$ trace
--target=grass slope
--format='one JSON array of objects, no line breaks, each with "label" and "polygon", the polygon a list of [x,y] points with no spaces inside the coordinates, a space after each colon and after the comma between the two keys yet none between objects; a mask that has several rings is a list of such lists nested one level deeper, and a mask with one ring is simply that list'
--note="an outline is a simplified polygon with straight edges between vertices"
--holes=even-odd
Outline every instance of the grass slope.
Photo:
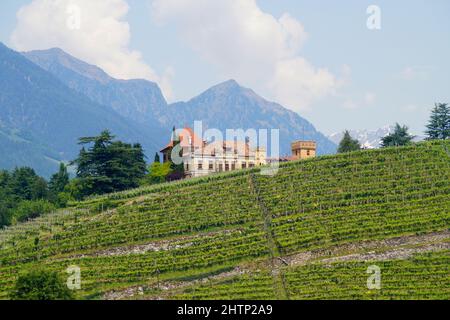
[{"label": "grass slope", "polygon": [[[199,299],[315,299],[352,299],[450,298],[449,286],[450,162],[450,142],[429,142],[409,147],[357,152],[343,155],[322,157],[306,161],[282,164],[279,173],[272,177],[260,175],[257,169],[143,188],[73,204],[70,208],[0,232],[0,298],[6,299],[18,275],[37,266],[58,271],[64,276],[67,266],[76,265],[81,268],[82,288],[77,294],[79,298],[97,298],[118,299],[131,298],[154,299],[194,298]],[[367,267],[375,263],[382,270],[382,290],[367,290]]]}]

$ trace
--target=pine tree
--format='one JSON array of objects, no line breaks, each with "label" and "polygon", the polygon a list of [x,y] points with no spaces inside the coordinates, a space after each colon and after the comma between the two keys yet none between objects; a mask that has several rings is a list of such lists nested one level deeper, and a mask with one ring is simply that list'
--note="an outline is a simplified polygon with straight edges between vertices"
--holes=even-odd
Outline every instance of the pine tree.
[{"label": "pine tree", "polygon": [[159,153],[156,153],[155,155],[154,162],[156,163],[160,163],[161,161],[160,162],[160,157]]},{"label": "pine tree", "polygon": [[437,103],[431,112],[429,123],[428,123],[426,132],[428,140],[437,140],[441,139],[444,140],[450,138],[450,106],[447,104]]},{"label": "pine tree", "polygon": [[411,135],[408,132],[409,128],[406,126],[401,126],[397,123],[396,123],[394,131],[394,133],[390,134],[382,139],[381,145],[384,147],[403,146],[411,144],[412,140],[416,137]]},{"label": "pine tree", "polygon": [[348,130],[346,130],[338,148],[338,153],[344,153],[349,152],[356,151],[361,149],[361,146],[358,140],[352,138]]}]

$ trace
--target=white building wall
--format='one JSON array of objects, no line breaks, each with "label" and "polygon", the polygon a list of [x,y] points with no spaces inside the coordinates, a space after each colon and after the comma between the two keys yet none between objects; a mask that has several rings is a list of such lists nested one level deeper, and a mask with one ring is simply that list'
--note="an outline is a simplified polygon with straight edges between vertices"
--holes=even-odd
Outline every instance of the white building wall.
[{"label": "white building wall", "polygon": [[[206,176],[214,173],[232,171],[241,169],[254,167],[260,165],[264,165],[266,164],[265,160],[255,158],[255,155],[247,157],[231,154],[225,154],[213,156],[208,155],[190,154],[191,153],[183,155],[183,160],[185,167],[186,174],[192,177]],[[210,168],[210,162],[212,162],[212,168]],[[201,163],[201,169],[199,166]]]}]

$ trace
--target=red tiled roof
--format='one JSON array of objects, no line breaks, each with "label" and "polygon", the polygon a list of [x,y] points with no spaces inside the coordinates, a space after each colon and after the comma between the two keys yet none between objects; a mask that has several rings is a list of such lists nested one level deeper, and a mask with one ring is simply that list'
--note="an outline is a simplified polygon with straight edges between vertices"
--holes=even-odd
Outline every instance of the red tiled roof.
[{"label": "red tiled roof", "polygon": [[[203,146],[203,142],[194,132],[191,128],[182,128],[181,131],[179,135],[181,147],[190,147],[192,146],[197,147],[201,147]],[[165,148],[164,148],[159,152],[162,152],[170,148],[174,147],[174,142],[170,141]]]}]

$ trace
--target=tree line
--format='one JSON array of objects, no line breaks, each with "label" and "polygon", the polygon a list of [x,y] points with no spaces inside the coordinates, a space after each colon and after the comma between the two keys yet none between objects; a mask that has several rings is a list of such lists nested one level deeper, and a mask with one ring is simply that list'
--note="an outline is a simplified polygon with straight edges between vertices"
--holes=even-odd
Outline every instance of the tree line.
[{"label": "tree line", "polygon": [[[425,132],[427,140],[444,140],[450,138],[450,106],[445,103],[437,103],[432,110],[428,124],[426,126],[427,130]],[[408,132],[409,128],[405,125],[401,125],[396,123],[394,128],[394,132],[382,138],[381,143],[381,147],[393,147],[410,145],[415,137]],[[338,148],[338,153],[342,153],[356,151],[362,149],[361,145],[357,139],[352,138],[348,130],[346,130]]]},{"label": "tree line", "polygon": [[[32,168],[17,168],[10,172],[4,170],[0,172],[0,228],[6,226],[33,219],[43,214],[49,213],[57,209],[66,207],[69,201],[79,201],[91,196],[127,190],[145,185],[161,183],[184,176],[183,165],[176,165],[171,162],[162,164],[157,153],[153,163],[147,167],[144,151],[140,144],[130,144],[119,141],[106,129],[99,136],[79,138],[81,149],[77,158],[68,164],[61,163],[59,171],[52,176],[48,182],[43,178],[37,175]],[[76,177],[71,180],[68,171],[68,165],[76,166]]]},{"label": "tree line", "polygon": [[62,163],[58,173],[54,174],[48,182],[43,178],[37,175],[33,169],[29,168],[17,168],[11,172],[5,171],[0,171],[0,227],[35,218],[44,213],[50,212],[59,207],[63,207],[67,204],[68,198],[63,192],[66,186],[69,182],[69,175],[67,171],[67,167]]}]

